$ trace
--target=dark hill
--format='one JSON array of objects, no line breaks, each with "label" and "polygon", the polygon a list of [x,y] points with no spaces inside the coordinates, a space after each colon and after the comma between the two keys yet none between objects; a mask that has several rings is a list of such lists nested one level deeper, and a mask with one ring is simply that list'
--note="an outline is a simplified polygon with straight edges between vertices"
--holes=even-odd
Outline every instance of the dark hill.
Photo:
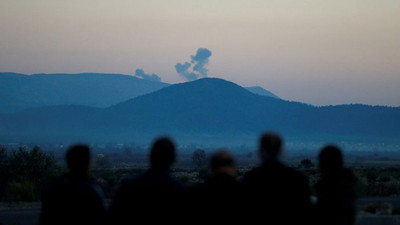
[{"label": "dark hill", "polygon": [[212,134],[216,132],[230,132],[234,133],[239,132],[260,131],[266,128],[266,125],[272,129],[280,130],[283,127],[287,127],[292,119],[294,112],[299,111],[305,112],[313,107],[304,104],[296,103],[292,103],[273,98],[256,95],[233,83],[221,79],[213,78],[207,78],[191,82],[173,85],[156,92],[130,100],[109,108],[108,110],[113,112],[125,121],[130,121],[145,130],[150,129],[164,129],[167,131],[172,131],[199,132]]},{"label": "dark hill", "polygon": [[12,73],[0,73],[0,113],[16,112],[25,109],[35,107],[55,105],[70,104],[83,105],[97,107],[106,107],[145,94],[155,91],[167,86],[168,84],[140,79],[132,76],[120,74],[103,74],[93,73],[71,74],[38,74],[28,75]]}]

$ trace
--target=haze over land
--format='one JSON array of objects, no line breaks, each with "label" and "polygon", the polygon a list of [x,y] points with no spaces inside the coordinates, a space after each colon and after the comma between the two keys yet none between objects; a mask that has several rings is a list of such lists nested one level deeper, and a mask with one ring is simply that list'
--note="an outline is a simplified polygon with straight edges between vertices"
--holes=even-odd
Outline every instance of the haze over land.
[{"label": "haze over land", "polygon": [[[0,115],[0,142],[18,142],[65,143],[80,141],[92,143],[115,143],[146,142],[159,135],[167,134],[177,138],[182,143],[198,143],[217,144],[225,143],[241,145],[255,139],[261,131],[272,130],[277,131],[287,137],[320,140],[326,139],[335,140],[343,139],[364,140],[397,140],[400,136],[400,107],[390,107],[359,105],[345,105],[318,107],[303,103],[289,101],[274,97],[264,96],[252,93],[248,90],[231,82],[216,78],[205,78],[190,82],[171,85],[105,108],[99,108],[81,105],[68,105],[46,106],[24,110],[16,113]],[[56,78],[65,76],[69,78],[92,79],[97,75],[92,74],[80,75],[41,75]],[[104,75],[98,75],[103,78],[108,76],[142,82],[143,86],[150,84],[138,79],[121,75]],[[80,99],[85,99],[85,93],[79,93]],[[101,102],[102,96],[97,96],[97,101]],[[111,80],[105,83],[112,84]],[[89,96],[93,91],[88,91]]]}]

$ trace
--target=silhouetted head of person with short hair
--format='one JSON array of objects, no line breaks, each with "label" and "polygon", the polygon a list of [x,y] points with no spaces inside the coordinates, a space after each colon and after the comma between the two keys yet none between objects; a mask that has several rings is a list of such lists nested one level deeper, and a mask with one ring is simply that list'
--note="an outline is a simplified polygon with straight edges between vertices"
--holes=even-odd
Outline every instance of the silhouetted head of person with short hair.
[{"label": "silhouetted head of person with short hair", "polygon": [[90,150],[88,146],[84,145],[75,145],[71,147],[70,147],[66,154],[66,159],[67,163],[70,173],[73,177],[85,178],[85,177],[89,176],[90,169],[91,165],[91,159]]},{"label": "silhouetted head of person with short hair", "polygon": [[341,150],[337,146],[331,145],[329,145],[324,147],[321,151],[319,155],[319,168],[322,174],[330,174],[343,168],[343,158]]},{"label": "silhouetted head of person with short hair", "polygon": [[159,138],[154,142],[152,147],[150,156],[151,166],[152,169],[162,171],[168,171],[173,163],[175,162],[175,146],[171,139],[167,137],[163,137]]},{"label": "silhouetted head of person with short hair", "polygon": [[356,212],[356,186],[357,180],[351,169],[345,168],[341,149],[334,145],[327,145],[320,150],[319,157],[319,170],[321,174],[320,179],[315,184],[315,188],[317,196],[316,212],[317,220],[315,224],[335,225],[339,224],[346,225],[351,225],[355,224]]},{"label": "silhouetted head of person with short hair", "polygon": [[229,151],[224,149],[220,149],[215,152],[212,156],[210,162],[211,176],[216,176],[221,174],[228,175],[232,177],[236,177],[237,175],[237,170],[236,168],[234,159],[232,155]]},{"label": "silhouetted head of person with short hair", "polygon": [[262,135],[260,139],[259,148],[259,152],[260,156],[263,161],[270,159],[275,159],[279,157],[282,152],[282,143],[283,143],[282,139],[278,134],[270,132],[267,132]]},{"label": "silhouetted head of person with short hair", "polygon": [[67,224],[102,224],[106,218],[105,215],[106,210],[105,209],[102,191],[98,185],[89,176],[91,164],[90,150],[88,146],[84,145],[72,145],[66,153],[66,161],[69,169],[69,173],[64,174],[52,182],[43,190],[41,198],[42,205],[39,225],[49,225],[58,224],[62,225]]}]

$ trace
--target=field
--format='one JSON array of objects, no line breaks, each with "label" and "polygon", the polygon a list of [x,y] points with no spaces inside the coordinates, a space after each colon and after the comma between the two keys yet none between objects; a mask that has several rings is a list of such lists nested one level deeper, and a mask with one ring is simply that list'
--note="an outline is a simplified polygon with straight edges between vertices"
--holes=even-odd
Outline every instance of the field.
[{"label": "field", "polygon": [[[8,181],[2,183],[2,192],[0,206],[0,224],[36,224],[37,219],[40,212],[40,189],[50,180],[66,171],[66,166],[64,160],[65,149],[50,150],[37,147],[24,146],[12,149],[3,148],[1,162],[3,180]],[[347,167],[352,169],[358,180],[357,188],[358,200],[357,208],[358,214],[358,224],[398,224],[400,213],[400,154],[392,151],[353,151],[344,153]],[[114,148],[108,147],[107,151],[102,148],[93,146],[93,166],[92,175],[104,192],[107,202],[111,201],[122,180],[139,175],[149,168],[147,151],[145,147],[129,148],[118,146]],[[201,183],[209,176],[208,159],[212,152],[209,148],[205,150],[205,157],[195,164],[193,157],[193,152],[188,151],[197,147],[190,146],[180,149],[176,162],[171,171],[173,176],[187,186],[191,186]],[[300,152],[287,150],[283,160],[286,164],[299,170],[306,174],[309,178],[312,194],[316,195],[313,186],[319,177],[317,151],[305,150]],[[247,172],[260,163],[256,151],[232,149],[239,173],[238,180]],[[42,161],[50,160],[47,168],[23,167],[33,163],[28,160],[37,160]],[[243,145],[241,149],[247,149]]]}]

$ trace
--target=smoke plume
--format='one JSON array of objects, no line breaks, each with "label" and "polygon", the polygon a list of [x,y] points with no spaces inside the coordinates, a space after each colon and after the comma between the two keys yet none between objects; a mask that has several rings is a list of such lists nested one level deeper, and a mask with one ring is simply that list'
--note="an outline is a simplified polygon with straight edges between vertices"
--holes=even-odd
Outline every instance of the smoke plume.
[{"label": "smoke plume", "polygon": [[161,82],[161,78],[156,74],[154,74],[154,73],[150,75],[151,74],[146,74],[143,69],[136,69],[135,74],[135,75],[145,80],[147,80],[157,82]]},{"label": "smoke plume", "polygon": [[212,53],[211,51],[205,48],[199,48],[196,53],[196,55],[192,55],[191,57],[191,61],[189,62],[182,63],[178,63],[175,65],[175,69],[180,76],[185,79],[189,81],[192,81],[201,78],[207,77],[208,71],[206,67],[209,61],[209,57],[213,54]]}]

